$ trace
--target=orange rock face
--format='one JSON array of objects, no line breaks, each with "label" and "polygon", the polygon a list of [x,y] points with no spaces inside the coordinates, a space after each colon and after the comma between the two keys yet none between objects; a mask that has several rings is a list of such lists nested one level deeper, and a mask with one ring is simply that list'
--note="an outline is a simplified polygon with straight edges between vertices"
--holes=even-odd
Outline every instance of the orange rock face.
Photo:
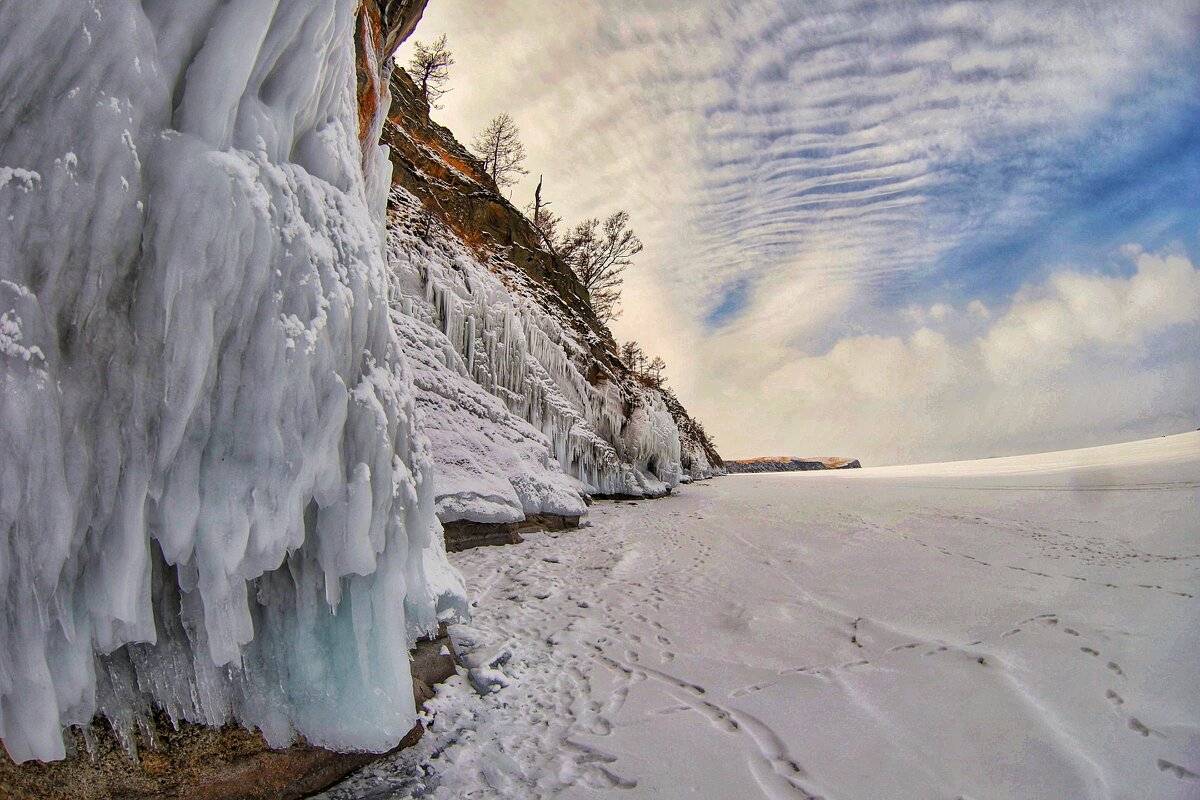
[{"label": "orange rock face", "polygon": [[375,144],[383,118],[388,109],[388,89],[391,67],[388,61],[398,46],[412,34],[429,0],[361,0],[356,29],[356,68],[360,142],[364,148]]}]

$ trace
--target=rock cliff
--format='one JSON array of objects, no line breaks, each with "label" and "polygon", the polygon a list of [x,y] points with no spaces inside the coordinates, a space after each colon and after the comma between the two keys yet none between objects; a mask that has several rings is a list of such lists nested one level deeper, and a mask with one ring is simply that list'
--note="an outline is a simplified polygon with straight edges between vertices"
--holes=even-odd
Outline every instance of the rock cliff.
[{"label": "rock cliff", "polygon": [[440,617],[466,612],[462,582],[446,561],[435,505],[429,438],[419,427],[406,343],[391,321],[383,230],[391,166],[378,142],[386,109],[390,48],[414,27],[424,3],[369,0],[240,0],[236,3],[48,0],[0,5],[0,93],[0,598],[0,737],[15,762],[64,758],[64,728],[102,724],[129,748],[156,717],[213,728],[234,724],[259,730],[268,745],[283,747],[298,738],[332,749],[388,750],[414,727],[416,711],[407,654],[417,640],[436,631]]}]

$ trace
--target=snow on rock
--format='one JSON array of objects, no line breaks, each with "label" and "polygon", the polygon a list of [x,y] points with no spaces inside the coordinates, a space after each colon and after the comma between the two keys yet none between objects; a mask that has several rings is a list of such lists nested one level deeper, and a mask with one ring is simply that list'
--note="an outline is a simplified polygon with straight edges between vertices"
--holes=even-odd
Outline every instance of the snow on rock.
[{"label": "snow on rock", "polygon": [[0,735],[14,760],[62,758],[61,725],[86,724],[100,711],[126,739],[154,702],[176,719],[260,727],[273,746],[299,735],[326,747],[384,750],[396,743],[416,720],[406,650],[463,602],[459,577],[446,563],[435,514],[430,443],[417,429],[416,391],[389,315],[381,235],[389,164],[381,149],[361,152],[355,89],[355,0],[240,0],[236,3],[103,0],[0,4],[0,28],[9,35],[0,60],[0,484]]},{"label": "snow on rock", "polygon": [[[511,414],[527,421],[548,440],[551,457],[590,494],[654,495],[663,493],[683,477],[679,431],[659,393],[647,391],[634,393],[614,380],[589,381],[586,376],[595,361],[588,347],[556,313],[548,292],[506,262],[501,252],[486,264],[446,228],[433,224],[413,195],[398,186],[392,188],[388,251],[397,284],[395,291],[401,312],[442,333],[440,339],[450,345],[466,375],[501,402]],[[455,518],[477,521],[503,521],[480,506],[466,483],[463,490],[452,489],[448,477],[438,504]],[[492,485],[502,487],[512,473],[507,463],[471,458],[468,469],[492,470]],[[435,448],[438,477],[462,472],[453,448]],[[537,495],[561,499],[557,474],[539,469],[527,489],[539,480],[553,482],[536,489]]]}]

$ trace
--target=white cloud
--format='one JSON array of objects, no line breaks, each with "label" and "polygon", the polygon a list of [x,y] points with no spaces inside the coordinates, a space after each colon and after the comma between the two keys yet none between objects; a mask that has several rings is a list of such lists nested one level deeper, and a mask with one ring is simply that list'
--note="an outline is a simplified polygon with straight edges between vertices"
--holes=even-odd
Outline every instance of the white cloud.
[{"label": "white cloud", "polygon": [[[1042,284],[1023,288],[993,322],[975,312],[976,332],[957,338],[922,324],[899,336],[866,335],[843,338],[824,354],[799,358],[776,369],[763,384],[770,389],[754,399],[755,413],[736,420],[746,442],[743,453],[784,451],[804,455],[852,455],[874,464],[1050,449],[1185,430],[1195,426],[1200,414],[1200,365],[1187,345],[1200,348],[1200,272],[1182,256],[1140,254],[1130,277],[1112,277],[1061,270]],[[1163,335],[1184,346],[1166,363],[1156,363],[1154,343]],[[733,395],[712,426],[720,438],[729,426],[739,399]],[[948,323],[964,316],[950,308],[940,319]]]},{"label": "white cloud", "polygon": [[1128,279],[1065,272],[1054,275],[1046,285],[1020,292],[1009,311],[995,323],[980,346],[984,363],[995,380],[1019,381],[1068,365],[1081,348],[1093,345],[1136,347],[1157,331],[1186,322],[1194,322],[1200,314],[1200,276],[1184,257],[1141,254],[1137,259],[1137,272]]}]

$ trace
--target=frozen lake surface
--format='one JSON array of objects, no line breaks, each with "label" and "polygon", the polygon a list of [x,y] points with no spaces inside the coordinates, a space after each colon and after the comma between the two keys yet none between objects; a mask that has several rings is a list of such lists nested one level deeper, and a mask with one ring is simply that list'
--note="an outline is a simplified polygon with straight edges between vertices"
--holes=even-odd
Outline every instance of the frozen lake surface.
[{"label": "frozen lake surface", "polygon": [[733,476],[687,487],[665,500],[597,504],[583,530],[530,536],[524,546],[478,549],[454,556],[476,601],[474,622],[451,630],[471,668],[441,688],[432,729],[419,746],[373,766],[327,797],[497,797],[826,798],[830,800],[1036,798],[1197,798],[1200,786],[1200,432],[1130,444],[1008,459],[850,471]]}]

